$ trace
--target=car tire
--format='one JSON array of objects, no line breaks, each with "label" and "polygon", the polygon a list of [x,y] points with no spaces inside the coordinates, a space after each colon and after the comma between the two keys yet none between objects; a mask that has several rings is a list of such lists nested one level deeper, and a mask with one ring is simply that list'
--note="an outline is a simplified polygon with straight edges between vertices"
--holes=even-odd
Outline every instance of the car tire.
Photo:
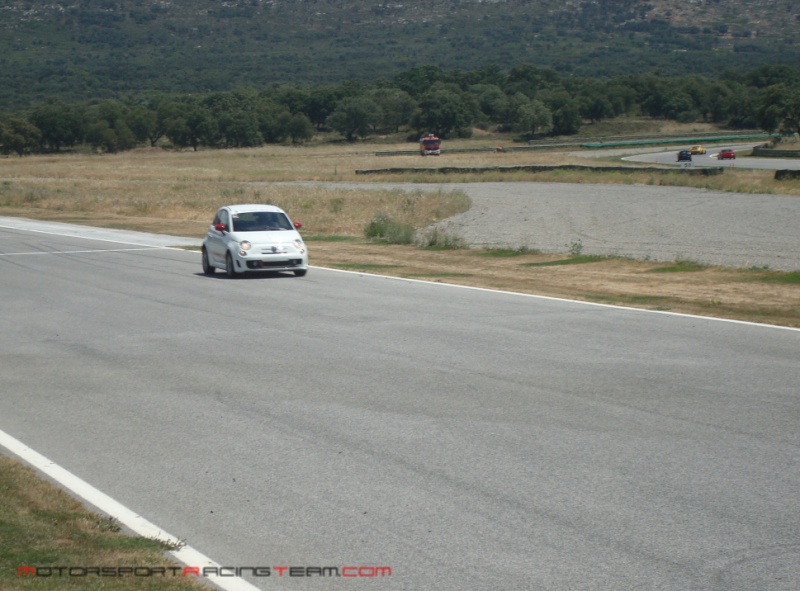
[{"label": "car tire", "polygon": [[301,270],[295,270],[294,272],[295,276],[300,277],[302,277],[306,275],[307,273],[307,269],[303,269]]},{"label": "car tire", "polygon": [[204,274],[209,275],[213,275],[217,269],[210,264],[207,251],[204,247],[202,250],[202,266]]},{"label": "car tire", "polygon": [[234,279],[238,276],[234,268],[234,264],[230,252],[226,253],[226,276],[230,279]]}]

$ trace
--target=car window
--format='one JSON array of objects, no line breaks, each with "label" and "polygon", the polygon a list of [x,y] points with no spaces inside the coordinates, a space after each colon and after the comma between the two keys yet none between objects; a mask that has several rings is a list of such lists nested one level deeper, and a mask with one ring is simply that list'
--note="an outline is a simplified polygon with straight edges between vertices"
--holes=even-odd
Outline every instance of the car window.
[{"label": "car window", "polygon": [[219,223],[221,223],[227,226],[229,226],[229,215],[228,211],[223,209],[219,213]]},{"label": "car window", "polygon": [[242,213],[234,213],[232,217],[232,231],[241,232],[253,231],[257,230],[257,225],[258,221],[255,213],[248,212]]},{"label": "car window", "polygon": [[281,212],[270,212],[257,211],[253,212],[244,212],[233,214],[231,231],[240,232],[272,231],[281,230],[292,230],[294,228],[287,216]]}]

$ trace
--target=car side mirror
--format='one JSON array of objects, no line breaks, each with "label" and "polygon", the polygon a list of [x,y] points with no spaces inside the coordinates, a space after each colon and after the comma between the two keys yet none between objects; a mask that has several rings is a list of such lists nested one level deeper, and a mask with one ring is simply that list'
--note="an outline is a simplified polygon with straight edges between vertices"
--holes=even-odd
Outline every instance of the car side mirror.
[{"label": "car side mirror", "polygon": [[297,229],[298,229],[302,228],[302,224],[299,222],[293,222],[294,227]]},{"label": "car side mirror", "polygon": [[217,223],[219,224],[215,224],[214,228],[218,231],[223,232],[228,230],[228,229],[227,225],[222,223]]}]

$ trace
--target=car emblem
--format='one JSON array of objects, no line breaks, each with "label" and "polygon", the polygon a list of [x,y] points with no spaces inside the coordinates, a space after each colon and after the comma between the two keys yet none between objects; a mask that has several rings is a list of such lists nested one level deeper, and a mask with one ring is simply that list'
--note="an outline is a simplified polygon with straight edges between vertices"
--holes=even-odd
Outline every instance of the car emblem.
[{"label": "car emblem", "polygon": [[275,253],[279,250],[277,248],[276,246],[272,246],[272,252]]}]

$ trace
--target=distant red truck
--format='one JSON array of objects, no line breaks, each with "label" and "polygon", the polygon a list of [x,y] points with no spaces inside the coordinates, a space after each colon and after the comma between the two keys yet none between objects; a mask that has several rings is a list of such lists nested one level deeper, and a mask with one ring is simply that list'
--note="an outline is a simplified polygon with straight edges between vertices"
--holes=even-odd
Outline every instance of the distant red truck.
[{"label": "distant red truck", "polygon": [[420,139],[420,153],[422,156],[433,155],[437,156],[441,154],[440,139],[433,134],[428,134]]}]

